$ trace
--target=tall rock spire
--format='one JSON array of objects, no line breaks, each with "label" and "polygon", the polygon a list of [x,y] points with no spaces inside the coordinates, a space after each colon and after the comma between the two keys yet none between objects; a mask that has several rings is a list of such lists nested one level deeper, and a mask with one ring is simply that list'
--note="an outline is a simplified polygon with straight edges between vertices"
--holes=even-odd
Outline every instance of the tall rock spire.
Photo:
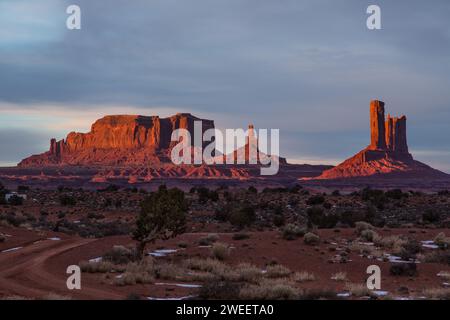
[{"label": "tall rock spire", "polygon": [[371,143],[369,147],[370,150],[386,150],[386,146],[385,123],[385,115],[384,102],[377,100],[372,100],[370,106],[370,115],[371,137]]}]

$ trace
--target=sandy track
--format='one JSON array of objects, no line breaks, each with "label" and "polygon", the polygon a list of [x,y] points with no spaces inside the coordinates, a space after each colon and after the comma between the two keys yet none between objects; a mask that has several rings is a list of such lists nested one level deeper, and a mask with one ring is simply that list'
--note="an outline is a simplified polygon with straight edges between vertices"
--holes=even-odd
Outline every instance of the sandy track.
[{"label": "sandy track", "polygon": [[91,287],[84,285],[82,280],[82,290],[68,290],[66,286],[66,282],[68,275],[52,273],[46,270],[46,263],[49,259],[54,258],[70,250],[88,245],[92,245],[97,240],[89,239],[66,239],[68,240],[55,241],[47,240],[30,244],[18,250],[9,252],[4,252],[0,253],[0,295],[15,295],[34,298],[44,298],[50,293],[54,293],[80,299],[122,299],[123,295],[114,292]]}]

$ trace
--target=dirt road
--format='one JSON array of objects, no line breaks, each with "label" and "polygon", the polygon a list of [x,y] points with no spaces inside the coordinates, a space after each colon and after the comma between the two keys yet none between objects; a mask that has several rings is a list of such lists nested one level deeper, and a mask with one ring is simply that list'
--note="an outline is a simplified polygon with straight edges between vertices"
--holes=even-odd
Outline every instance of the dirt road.
[{"label": "dirt road", "polygon": [[55,294],[72,297],[78,299],[123,299],[123,294],[121,294],[97,288],[90,287],[82,282],[82,290],[68,290],[66,284],[68,275],[51,273],[46,267],[46,262],[50,259],[54,258],[73,249],[91,245],[98,240],[92,239],[71,239],[56,241],[46,239],[41,241],[28,244],[18,249],[4,252],[0,252],[0,296],[9,296],[16,295],[22,297],[45,298],[50,294]]}]

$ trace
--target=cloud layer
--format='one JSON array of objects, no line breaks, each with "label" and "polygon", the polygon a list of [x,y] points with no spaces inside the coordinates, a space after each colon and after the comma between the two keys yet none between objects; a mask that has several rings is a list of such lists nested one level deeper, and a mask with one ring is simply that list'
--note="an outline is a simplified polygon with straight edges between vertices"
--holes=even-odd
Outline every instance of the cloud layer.
[{"label": "cloud layer", "polygon": [[[365,28],[366,10],[371,1],[352,0],[348,1],[321,0],[317,1],[205,0],[188,1],[174,0],[97,1],[77,0],[82,10],[82,31],[65,30],[66,7],[73,1],[41,0],[38,9],[32,0],[4,0],[0,5],[0,119],[1,129],[0,150],[10,150],[0,154],[0,162],[19,161],[22,156],[36,151],[30,145],[45,145],[52,134],[61,137],[68,131],[87,128],[101,113],[136,113],[154,114],[185,111],[215,119],[218,127],[245,127],[252,122],[259,128],[281,128],[281,152],[289,158],[327,163],[342,160],[368,143],[368,107],[370,99],[377,98],[386,101],[389,112],[408,115],[409,144],[412,150],[418,150],[417,158],[450,172],[449,150],[450,122],[450,21],[447,15],[450,10],[450,1],[378,1],[382,11],[382,31],[370,31]],[[22,135],[20,150],[6,149],[8,144],[20,130],[40,134]]]}]

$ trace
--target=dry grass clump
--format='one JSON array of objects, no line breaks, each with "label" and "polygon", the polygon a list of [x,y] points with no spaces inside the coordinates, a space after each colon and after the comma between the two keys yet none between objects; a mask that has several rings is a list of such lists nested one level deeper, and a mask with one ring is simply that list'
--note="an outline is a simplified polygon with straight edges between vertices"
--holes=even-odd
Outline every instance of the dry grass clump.
[{"label": "dry grass clump", "polygon": [[80,263],[79,261],[79,266],[82,272],[91,273],[105,273],[113,271],[115,267],[114,264],[109,261],[81,261]]},{"label": "dry grass clump", "polygon": [[72,298],[68,296],[62,295],[55,293],[50,293],[43,297],[42,296],[42,300],[50,300],[57,301],[68,300],[72,300]]},{"label": "dry grass clump", "polygon": [[382,252],[376,248],[376,247],[364,244],[357,243],[353,242],[349,247],[350,250],[359,254],[365,255],[366,256],[370,255],[372,256],[381,257],[382,256]]},{"label": "dry grass clump", "polygon": [[420,257],[420,261],[430,263],[440,263],[450,265],[450,250],[435,250],[431,252],[429,252]]},{"label": "dry grass clump", "polygon": [[282,278],[291,275],[292,271],[286,267],[282,265],[277,265],[279,264],[275,265],[268,266],[266,270],[267,270],[266,275],[269,278]]},{"label": "dry grass clump", "polygon": [[432,289],[427,289],[423,291],[423,295],[428,298],[442,300],[450,300],[450,289],[448,288],[430,288]]},{"label": "dry grass clump", "polygon": [[127,265],[124,273],[119,277],[114,279],[114,284],[119,286],[123,286],[139,284],[146,284],[153,283],[154,281],[155,267],[152,260],[148,259],[145,259],[138,263],[134,262]]},{"label": "dry grass clump", "polygon": [[295,284],[285,279],[263,279],[257,284],[253,285],[247,285],[243,287],[240,291],[239,298],[243,299],[254,300],[290,300],[297,299],[300,293],[299,289],[295,287]]},{"label": "dry grass clump", "polygon": [[260,269],[257,267],[251,264],[247,263],[240,263],[236,268],[236,270],[238,274],[238,281],[253,283],[257,282],[263,275]]},{"label": "dry grass clump", "polygon": [[125,246],[119,245],[115,245],[112,249],[107,252],[103,255],[103,259],[107,261],[109,261],[117,265],[118,264],[126,264],[130,262],[135,260],[136,255],[133,249],[126,248]]},{"label": "dry grass clump", "polygon": [[433,241],[442,249],[446,249],[450,248],[450,237],[446,237],[445,233],[441,232],[435,237]]},{"label": "dry grass clump", "polygon": [[331,278],[332,280],[340,282],[348,281],[347,274],[346,272],[338,272],[334,274],[333,274]]},{"label": "dry grass clump", "polygon": [[198,244],[201,246],[207,246],[211,245],[217,241],[218,241],[219,237],[219,235],[214,233],[210,233],[212,234],[209,234],[205,237],[201,238],[198,240]]},{"label": "dry grass clump", "polygon": [[381,247],[391,249],[395,252],[400,252],[403,246],[407,243],[407,239],[404,239],[403,237],[396,235],[392,235],[394,236],[380,237],[376,237],[373,242],[377,245]]},{"label": "dry grass clump", "polygon": [[380,238],[380,237],[375,231],[370,229],[365,229],[367,230],[362,230],[360,234],[360,238],[365,241],[370,242],[374,242],[375,240]]},{"label": "dry grass clump", "polygon": [[153,266],[153,270],[154,274],[158,279],[171,280],[175,280],[181,278],[185,272],[186,271],[182,268],[172,263],[169,263],[163,262]]},{"label": "dry grass clump", "polygon": [[300,272],[296,272],[292,275],[292,279],[293,281],[302,283],[303,282],[315,281],[317,279],[315,275],[306,271],[302,271]]},{"label": "dry grass clump", "polygon": [[217,242],[219,243],[214,243],[211,249],[211,253],[213,257],[221,261],[226,259],[229,255],[230,249],[228,245],[228,244]]},{"label": "dry grass clump", "polygon": [[190,258],[185,261],[185,266],[189,269],[197,271],[209,272],[216,273],[214,272],[219,272],[226,268],[226,265],[222,262],[215,259],[209,258],[205,259],[197,258]]},{"label": "dry grass clump", "polygon": [[371,296],[372,293],[371,292],[367,287],[366,285],[358,283],[347,283],[345,287],[346,287],[346,290],[350,292],[352,295],[356,297]]},{"label": "dry grass clump", "polygon": [[446,281],[450,281],[450,272],[444,271],[440,271],[438,274],[438,276]]},{"label": "dry grass clump", "polygon": [[16,295],[12,295],[10,296],[6,296],[0,297],[0,300],[9,300],[13,301],[18,300],[16,301],[23,300],[35,300],[32,298]]}]

